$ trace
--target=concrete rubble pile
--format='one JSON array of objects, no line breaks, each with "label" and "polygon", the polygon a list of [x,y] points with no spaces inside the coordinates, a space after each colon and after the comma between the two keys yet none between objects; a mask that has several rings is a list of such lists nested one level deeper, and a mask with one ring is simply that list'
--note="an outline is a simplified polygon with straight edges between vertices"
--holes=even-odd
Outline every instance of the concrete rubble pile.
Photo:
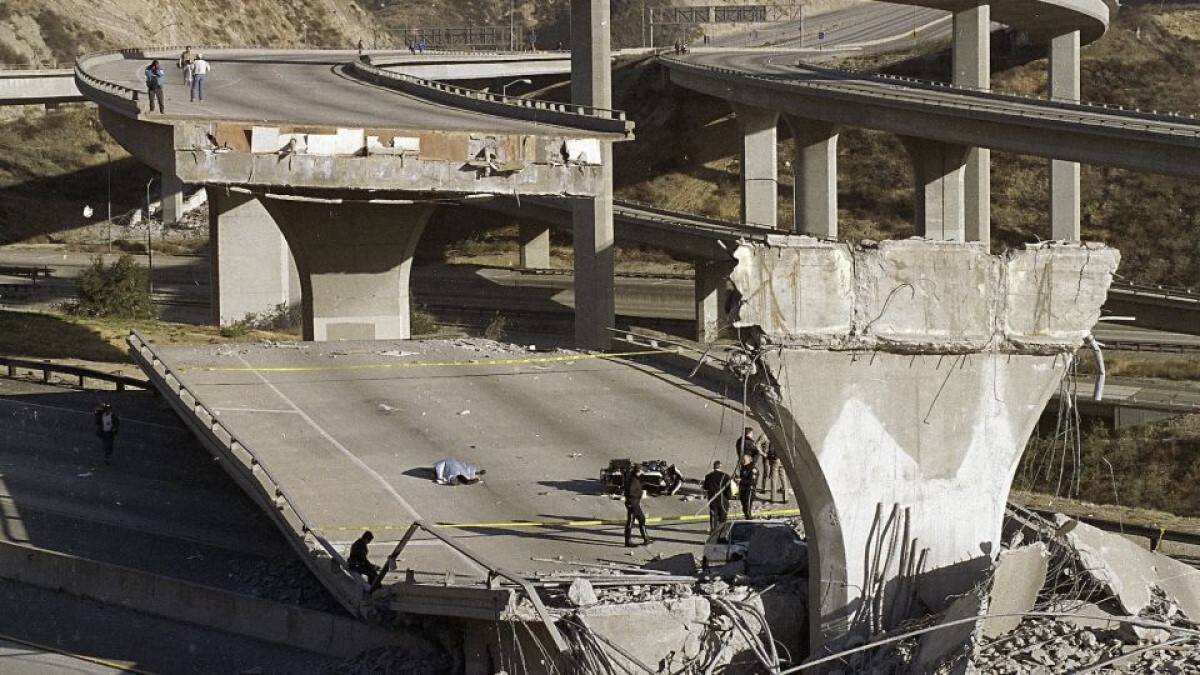
[{"label": "concrete rubble pile", "polygon": [[[593,672],[597,664],[626,666],[658,673],[691,673],[695,672],[760,673],[778,666],[796,665],[805,648],[806,628],[803,608],[807,597],[807,580],[801,576],[779,574],[765,565],[748,573],[745,562],[695,577],[695,560],[688,554],[651,562],[641,571],[622,567],[605,570],[601,565],[579,574],[559,573],[551,576],[561,584],[543,595],[575,647],[578,672]],[[534,610],[528,600],[523,600],[519,613],[528,621],[535,621]]]},{"label": "concrete rubble pile", "polygon": [[346,614],[344,610],[314,576],[304,562],[291,556],[266,560],[236,561],[230,565],[229,576],[241,584],[254,596],[312,610],[340,614]]},{"label": "concrete rubble pile", "polygon": [[352,658],[330,664],[316,671],[313,675],[442,675],[446,673],[457,672],[455,661],[446,654],[416,655],[406,648],[382,647],[363,652]]},{"label": "concrete rubble pile", "polygon": [[[1102,531],[1060,514],[1052,522],[1026,512],[1011,511],[1004,528],[1010,544],[998,555],[991,579],[982,587],[961,597],[939,616],[906,625],[869,640],[882,645],[843,658],[840,672],[975,673],[986,675],[1055,672],[1082,672],[1094,668],[1117,673],[1200,673],[1200,570],[1146,549],[1120,535]],[[889,636],[911,635],[900,642],[882,644]]]}]

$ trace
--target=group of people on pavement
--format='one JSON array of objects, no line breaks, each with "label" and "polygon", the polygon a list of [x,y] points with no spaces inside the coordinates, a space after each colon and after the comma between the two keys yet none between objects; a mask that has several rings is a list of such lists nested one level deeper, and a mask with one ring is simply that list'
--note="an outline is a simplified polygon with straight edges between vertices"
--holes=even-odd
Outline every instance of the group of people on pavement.
[{"label": "group of people on pavement", "polygon": [[[782,502],[787,502],[787,485],[778,453],[765,436],[757,437],[753,428],[746,427],[743,434],[736,442],[738,464],[733,476],[724,473],[720,460],[714,461],[713,470],[704,477],[702,487],[709,504],[710,530],[715,529],[728,519],[728,508],[736,487],[744,518],[752,518],[753,504],[760,489],[767,494],[766,501],[774,504],[777,494]],[[761,475],[758,466],[760,457],[762,462]]]},{"label": "group of people on pavement", "polygon": [[[182,72],[184,82],[190,89],[190,101],[204,101],[204,86],[212,66],[201,54],[188,45],[177,60],[176,65]],[[146,84],[150,111],[154,113],[156,106],[160,113],[165,113],[164,99],[165,71],[157,58],[143,70]]]}]

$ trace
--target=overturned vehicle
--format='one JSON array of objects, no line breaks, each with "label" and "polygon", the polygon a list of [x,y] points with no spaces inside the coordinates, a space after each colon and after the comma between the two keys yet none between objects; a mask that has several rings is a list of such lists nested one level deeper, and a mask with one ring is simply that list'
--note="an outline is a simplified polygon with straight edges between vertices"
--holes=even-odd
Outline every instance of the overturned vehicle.
[{"label": "overturned vehicle", "polygon": [[[640,468],[640,479],[644,489],[652,495],[675,495],[681,488],[684,481],[683,475],[674,465],[662,460],[646,460],[637,464]],[[607,492],[615,494],[623,491],[626,478],[635,466],[631,459],[612,459],[607,467],[601,470],[600,479]]]}]

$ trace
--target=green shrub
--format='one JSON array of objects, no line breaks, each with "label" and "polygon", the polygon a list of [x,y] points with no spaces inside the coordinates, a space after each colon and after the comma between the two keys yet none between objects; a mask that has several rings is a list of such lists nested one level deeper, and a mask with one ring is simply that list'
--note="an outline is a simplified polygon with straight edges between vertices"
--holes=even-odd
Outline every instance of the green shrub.
[{"label": "green shrub", "polygon": [[280,331],[300,327],[303,319],[301,306],[297,304],[279,303],[270,309],[260,313],[248,313],[240,323],[247,327],[262,330],[269,330]]},{"label": "green shrub", "polygon": [[219,332],[222,337],[236,339],[244,337],[252,328],[245,322],[236,322],[227,324],[221,326]]},{"label": "green shrub", "polygon": [[130,319],[153,318],[157,315],[150,296],[148,271],[145,267],[137,263],[131,255],[121,255],[111,266],[106,266],[102,258],[94,256],[91,266],[83,270],[77,280],[77,301],[66,308],[72,313],[85,316]]},{"label": "green shrub", "polygon": [[506,330],[508,326],[508,319],[498,311],[489,322],[484,331],[484,337],[490,340],[501,341],[506,335]]},{"label": "green shrub", "polygon": [[436,333],[438,329],[434,316],[428,312],[421,310],[414,310],[410,312],[410,331],[412,335],[424,335]]}]

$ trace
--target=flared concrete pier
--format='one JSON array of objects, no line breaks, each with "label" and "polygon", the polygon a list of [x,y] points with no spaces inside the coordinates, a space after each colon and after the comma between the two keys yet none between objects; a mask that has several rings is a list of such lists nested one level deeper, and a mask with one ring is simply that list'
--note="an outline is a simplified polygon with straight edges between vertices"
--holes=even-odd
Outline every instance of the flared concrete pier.
[{"label": "flared concrete pier", "polygon": [[981,581],[998,551],[1001,523],[1012,477],[1034,424],[1098,315],[1120,255],[1107,247],[1050,243],[1000,256],[989,255],[984,244],[894,240],[866,247],[787,235],[765,245],[741,246],[732,279],[742,299],[736,324],[752,336],[740,375],[748,378],[749,402],[780,455],[800,498],[810,545],[810,638],[815,647],[846,635],[877,633],[908,617],[942,609],[949,600]]}]

